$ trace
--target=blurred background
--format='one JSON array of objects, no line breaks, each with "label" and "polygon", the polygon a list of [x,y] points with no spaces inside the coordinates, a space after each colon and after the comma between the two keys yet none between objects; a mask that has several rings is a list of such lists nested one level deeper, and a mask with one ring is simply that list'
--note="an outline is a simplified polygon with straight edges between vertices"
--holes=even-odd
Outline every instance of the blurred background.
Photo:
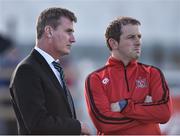
[{"label": "blurred background", "polygon": [[12,72],[17,64],[31,51],[35,44],[35,25],[37,17],[43,9],[53,6],[58,6],[70,9],[76,14],[78,21],[75,25],[75,32],[76,42],[73,47],[71,54],[62,60],[65,68],[65,73],[71,93],[74,99],[77,111],[78,119],[87,122],[95,135],[96,131],[88,115],[84,95],[84,82],[87,75],[96,69],[104,65],[109,55],[109,52],[106,46],[104,36],[105,30],[110,21],[119,16],[131,16],[141,21],[141,29],[143,42],[142,47],[143,51],[140,60],[141,62],[159,67],[164,73],[169,85],[171,91],[170,92],[173,98],[173,105],[174,109],[172,118],[168,123],[161,126],[163,133],[168,134],[180,134],[180,129],[177,128],[180,124],[180,45],[180,13],[179,15],[180,4],[180,0],[98,0],[0,0],[0,134],[17,134],[16,121],[10,100],[9,89],[8,91],[9,82]]}]

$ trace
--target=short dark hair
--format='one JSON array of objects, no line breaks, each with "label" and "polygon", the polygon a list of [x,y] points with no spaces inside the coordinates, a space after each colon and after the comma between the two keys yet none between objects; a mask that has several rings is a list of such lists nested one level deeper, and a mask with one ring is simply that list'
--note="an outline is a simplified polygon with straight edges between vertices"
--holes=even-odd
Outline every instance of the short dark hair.
[{"label": "short dark hair", "polygon": [[122,26],[130,24],[135,25],[141,25],[141,23],[137,20],[133,18],[129,17],[118,17],[118,18],[114,20],[111,22],[110,23],[106,30],[105,35],[107,45],[110,50],[112,50],[108,42],[109,39],[112,38],[118,42],[120,41],[120,37],[122,33],[121,28],[122,30]]},{"label": "short dark hair", "polygon": [[41,12],[41,13],[38,18],[36,26],[37,35],[37,39],[40,39],[42,36],[44,32],[44,29],[46,25],[49,25],[55,29],[56,29],[56,28],[59,24],[58,19],[59,21],[60,17],[65,17],[69,18],[72,21],[77,22],[77,19],[73,12],[70,11],[66,9],[57,7],[51,7],[53,8],[48,8]]}]

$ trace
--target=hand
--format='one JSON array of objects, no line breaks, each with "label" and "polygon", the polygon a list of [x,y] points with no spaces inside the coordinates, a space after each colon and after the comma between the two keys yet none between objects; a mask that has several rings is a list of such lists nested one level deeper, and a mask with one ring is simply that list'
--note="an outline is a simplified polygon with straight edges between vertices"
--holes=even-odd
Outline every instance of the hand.
[{"label": "hand", "polygon": [[116,112],[120,112],[121,110],[119,104],[119,102],[114,102],[116,103],[111,103],[111,111]]},{"label": "hand", "polygon": [[127,104],[127,100],[123,99],[124,100],[117,101],[119,102],[111,103],[111,111],[116,112],[120,112],[125,108]]},{"label": "hand", "polygon": [[147,95],[144,101],[144,103],[148,103],[152,102],[152,96]]},{"label": "hand", "polygon": [[90,135],[90,129],[86,123],[80,122],[81,124],[81,134],[84,135]]}]

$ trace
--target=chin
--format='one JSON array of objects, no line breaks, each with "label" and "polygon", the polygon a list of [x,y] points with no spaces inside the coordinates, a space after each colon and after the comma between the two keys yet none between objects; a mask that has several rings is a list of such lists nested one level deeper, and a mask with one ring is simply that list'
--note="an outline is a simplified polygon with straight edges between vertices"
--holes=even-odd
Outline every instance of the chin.
[{"label": "chin", "polygon": [[141,54],[139,53],[135,56],[137,56],[137,58],[139,58]]},{"label": "chin", "polygon": [[138,55],[134,56],[134,59],[137,60],[140,56],[141,55]]},{"label": "chin", "polygon": [[65,51],[67,52],[62,52],[60,53],[60,57],[62,57],[67,55],[71,52],[69,52]]},{"label": "chin", "polygon": [[70,51],[67,51],[63,54],[66,55],[70,54]]}]

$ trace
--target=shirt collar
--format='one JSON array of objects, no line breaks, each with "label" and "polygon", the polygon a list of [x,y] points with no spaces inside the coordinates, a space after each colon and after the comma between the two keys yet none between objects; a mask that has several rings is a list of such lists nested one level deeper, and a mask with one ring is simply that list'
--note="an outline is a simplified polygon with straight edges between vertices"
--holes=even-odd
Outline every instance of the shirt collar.
[{"label": "shirt collar", "polygon": [[36,50],[42,55],[49,65],[54,61],[58,62],[57,61],[59,60],[56,60],[49,54],[36,46],[35,47],[34,49]]}]

